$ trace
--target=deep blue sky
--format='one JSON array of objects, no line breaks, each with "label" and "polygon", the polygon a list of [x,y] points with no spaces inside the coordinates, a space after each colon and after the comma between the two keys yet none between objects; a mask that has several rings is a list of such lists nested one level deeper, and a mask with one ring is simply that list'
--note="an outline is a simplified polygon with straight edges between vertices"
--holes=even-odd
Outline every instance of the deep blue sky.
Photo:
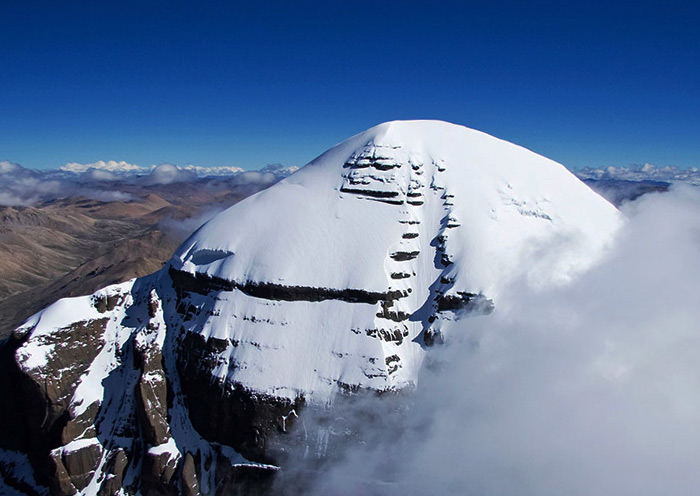
[{"label": "deep blue sky", "polygon": [[41,2],[0,1],[0,157],[34,168],[57,167],[65,163],[115,159],[145,165],[164,163],[258,167],[274,162],[299,166],[344,138],[388,119],[436,118],[463,124],[531,148],[572,168],[650,162],[660,165],[700,166],[700,8],[689,2],[486,2],[337,1],[311,2]]}]

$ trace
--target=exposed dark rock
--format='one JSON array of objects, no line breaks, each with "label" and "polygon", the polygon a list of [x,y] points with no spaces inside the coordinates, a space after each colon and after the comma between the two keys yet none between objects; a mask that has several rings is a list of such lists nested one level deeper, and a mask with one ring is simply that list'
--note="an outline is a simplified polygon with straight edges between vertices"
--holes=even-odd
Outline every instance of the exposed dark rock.
[{"label": "exposed dark rock", "polygon": [[140,491],[143,496],[178,496],[178,481],[175,476],[178,465],[178,461],[169,453],[158,453],[158,454],[147,452],[144,457],[142,462],[141,483]]},{"label": "exposed dark rock", "polygon": [[400,195],[398,191],[380,191],[367,189],[357,188],[352,188],[343,186],[340,189],[341,192],[346,193],[357,194],[370,197],[377,198],[394,198]]},{"label": "exposed dark rock", "polygon": [[405,201],[401,198],[367,198],[374,201],[395,205],[403,205]]},{"label": "exposed dark rock", "polygon": [[446,267],[447,267],[453,263],[452,258],[449,254],[446,253],[442,253],[440,259],[441,264]]},{"label": "exposed dark rock", "polygon": [[112,310],[123,303],[125,296],[121,294],[112,294],[105,296],[101,296],[103,295],[93,297],[94,305],[98,312],[103,313],[107,312]]},{"label": "exposed dark rock", "polygon": [[428,328],[423,334],[423,340],[426,346],[432,346],[438,344],[444,344],[444,337],[440,331],[432,328]]},{"label": "exposed dark rock", "polygon": [[162,355],[159,349],[155,347],[137,351],[141,364],[141,373],[136,390],[136,411],[144,440],[151,446],[156,446],[166,442],[170,436],[167,401],[168,392],[167,387],[167,380],[164,374],[162,363]]},{"label": "exposed dark rock", "polygon": [[108,318],[98,320],[82,321],[53,335],[44,337],[44,343],[52,345],[57,350],[48,367],[23,371],[17,362],[15,352],[32,333],[16,334],[0,344],[0,417],[3,427],[0,431],[0,447],[26,452],[35,469],[38,482],[52,487],[55,494],[74,494],[75,490],[71,481],[72,474],[67,469],[60,458],[49,454],[52,449],[62,446],[63,439],[71,437],[80,427],[91,422],[90,415],[96,412],[89,409],[83,419],[71,419],[67,409],[79,379],[85,372],[104,345],[102,337]]},{"label": "exposed dark rock", "polygon": [[389,300],[382,302],[381,307],[381,311],[376,314],[376,316],[397,322],[403,322],[409,318],[410,314],[393,308],[393,300]]},{"label": "exposed dark rock", "polygon": [[160,305],[156,295],[152,293],[149,298],[148,307],[147,305],[148,313],[148,314],[150,318],[154,318],[155,317]]},{"label": "exposed dark rock", "polygon": [[374,168],[378,170],[385,171],[390,170],[396,168],[400,168],[401,164],[397,163],[383,162],[375,161],[370,165]]},{"label": "exposed dark rock", "polygon": [[[193,292],[206,295],[212,292],[239,290],[253,297],[282,301],[310,301],[315,302],[327,300],[337,300],[349,302],[374,304],[387,299],[397,299],[407,295],[401,290],[388,291],[383,293],[354,289],[319,288],[299,286],[287,286],[271,283],[263,283],[253,282],[239,283],[205,275],[200,273],[192,274],[170,268],[170,274],[175,288],[181,297],[186,292]],[[416,257],[418,252],[414,252]]]},{"label": "exposed dark rock", "polygon": [[67,422],[61,433],[61,444],[65,445],[74,440],[80,437],[90,438],[96,435],[95,427],[94,423],[100,408],[100,402],[94,402],[82,413],[75,418],[69,413]]},{"label": "exposed dark rock", "polygon": [[217,474],[221,473],[225,474],[222,478],[217,480],[215,496],[253,496],[270,494],[269,492],[273,485],[274,478],[277,474],[277,470],[268,467],[251,465],[225,465],[217,467]]},{"label": "exposed dark rock", "polygon": [[181,480],[181,496],[199,496],[200,490],[195,467],[195,460],[191,453],[187,452],[185,455],[182,463]]},{"label": "exposed dark rock", "polygon": [[43,343],[54,347],[54,356],[49,368],[33,369],[27,373],[44,391],[45,396],[48,401],[48,414],[47,423],[53,424],[64,412],[75,390],[78,380],[87,369],[104,345],[103,335],[108,318],[96,320],[82,321],[55,334],[50,335],[44,338]]},{"label": "exposed dark rock", "polygon": [[481,294],[465,292],[457,292],[457,294],[439,295],[436,297],[437,309],[439,312],[446,311],[459,311],[464,310],[475,313],[484,314],[490,314],[495,308],[493,301]]},{"label": "exposed dark rock", "polygon": [[78,492],[75,486],[72,484],[70,476],[65,467],[62,459],[59,453],[50,453],[43,472],[47,478],[49,488],[52,496],[72,496]]},{"label": "exposed dark rock", "polygon": [[377,170],[384,171],[390,170],[395,168],[399,168],[403,165],[390,157],[386,157],[370,155],[361,155],[352,158],[343,165],[344,168],[361,169],[371,167]]},{"label": "exposed dark rock", "polygon": [[387,368],[389,376],[394,373],[398,370],[400,366],[400,357],[396,354],[386,357],[385,361]]},{"label": "exposed dark rock", "polygon": [[98,492],[98,496],[111,496],[117,493],[122,487],[124,473],[129,461],[125,453],[122,449],[118,449],[110,459],[105,468],[105,478]]},{"label": "exposed dark rock", "polygon": [[73,486],[79,491],[83,490],[91,480],[100,461],[102,453],[102,448],[97,442],[81,448],[75,451],[64,453],[62,457],[63,464]]},{"label": "exposed dark rock", "polygon": [[[300,412],[304,405],[304,397],[299,397],[292,401],[250,391],[237,384],[213,381],[206,363],[212,359],[212,346],[202,336],[192,333],[187,333],[181,343],[177,361],[177,365],[183,392],[185,396],[191,421],[196,430],[207,440],[231,446],[250,460],[268,463],[274,460],[274,453],[267,453],[267,441],[270,435],[281,430],[281,419],[292,410]],[[288,429],[294,422],[294,418],[289,418],[286,423]]]},{"label": "exposed dark rock", "polygon": [[410,278],[411,276],[411,274],[406,272],[393,272],[395,273],[391,273],[390,277],[393,279],[403,279]]},{"label": "exposed dark rock", "polygon": [[414,259],[418,256],[420,252],[418,251],[405,252],[403,251],[396,251],[389,256],[396,261],[406,261]]},{"label": "exposed dark rock", "polygon": [[388,329],[382,328],[366,329],[365,332],[368,336],[375,337],[387,342],[393,342],[398,345],[402,343],[404,338],[408,336],[408,331],[405,327],[401,328],[396,327],[398,328]]}]

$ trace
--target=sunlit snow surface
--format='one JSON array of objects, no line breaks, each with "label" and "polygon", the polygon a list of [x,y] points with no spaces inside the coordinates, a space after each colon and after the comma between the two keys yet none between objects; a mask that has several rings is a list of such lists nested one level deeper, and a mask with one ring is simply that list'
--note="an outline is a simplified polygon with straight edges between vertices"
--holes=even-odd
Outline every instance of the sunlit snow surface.
[{"label": "sunlit snow surface", "polygon": [[[525,276],[534,286],[564,283],[598,259],[622,221],[618,212],[559,164],[523,148],[471,129],[437,121],[400,121],[381,124],[334,147],[284,181],[228,209],[203,226],[180,247],[171,261],[173,268],[192,273],[201,273],[241,284],[249,282],[318,288],[357,289],[374,292],[411,291],[408,296],[395,301],[394,308],[412,316],[400,325],[377,315],[380,305],[339,301],[273,301],[251,297],[240,291],[222,293],[214,305],[214,315],[189,327],[193,332],[240,343],[213,373],[254,389],[289,398],[302,394],[326,402],[339,382],[380,389],[413,385],[424,353],[417,338],[425,327],[431,299],[438,290],[450,295],[460,291],[483,295],[498,303],[499,290],[516,277]],[[401,345],[366,336],[366,329],[400,329],[408,334]],[[432,325],[447,333],[454,315],[448,313]],[[398,355],[400,367],[390,374],[386,358]],[[417,253],[414,259],[398,261],[391,257],[397,253]],[[444,252],[451,264],[440,263]]]},{"label": "sunlit snow surface", "polygon": [[[280,301],[250,296],[238,289],[189,297],[189,303],[203,311],[194,319],[175,318],[162,324],[170,333],[190,332],[229,341],[211,376],[284,399],[304,396],[307,401],[329,402],[340,384],[384,390],[414,386],[425,351],[420,335],[428,327],[447,334],[459,312],[434,313],[434,298],[439,294],[456,295],[459,291],[483,295],[498,304],[499,291],[510,281],[524,275],[536,288],[563,283],[598,260],[621,223],[620,213],[559,164],[523,148],[468,128],[437,121],[400,121],[381,124],[334,147],[285,180],[219,214],[191,236],[178,250],[168,265],[179,271],[204,274],[237,283],[272,283],[282,286],[385,293],[398,290],[405,296],[395,300],[391,309],[407,318],[391,320],[381,314],[381,303],[350,302],[332,298],[321,301]],[[51,347],[44,344],[42,336],[75,322],[98,318],[88,298],[61,300],[28,321],[24,328],[35,327],[28,342],[17,353],[26,369],[41,367],[50,359]],[[86,406],[101,396],[102,372],[115,366],[115,354],[134,329],[121,327],[123,314],[110,320],[106,346],[78,388],[90,400],[80,401]],[[402,340],[379,339],[376,332],[401,333]],[[124,283],[118,289],[128,295],[132,283]],[[395,254],[407,253],[414,257],[403,261]],[[167,279],[168,266],[156,280]]]}]

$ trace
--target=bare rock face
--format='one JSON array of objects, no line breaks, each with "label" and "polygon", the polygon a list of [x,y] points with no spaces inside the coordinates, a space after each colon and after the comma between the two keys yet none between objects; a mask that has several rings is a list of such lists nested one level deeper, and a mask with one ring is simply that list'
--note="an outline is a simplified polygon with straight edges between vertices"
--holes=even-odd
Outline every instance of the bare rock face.
[{"label": "bare rock face", "polygon": [[61,464],[69,478],[70,484],[78,491],[85,489],[94,476],[100,462],[102,454],[102,448],[99,443],[95,443],[80,448],[74,451],[63,453],[60,461],[56,460],[57,467]]},{"label": "bare rock face", "polygon": [[95,436],[94,426],[96,409],[93,405],[77,416],[69,407],[78,381],[104,346],[102,337],[107,318],[76,322],[61,335],[42,336],[41,344],[57,350],[55,361],[49,367],[27,370],[22,368],[19,360],[15,361],[17,351],[29,338],[20,331],[3,343],[3,373],[1,378],[3,391],[2,400],[11,404],[1,406],[7,417],[3,423],[6,427],[2,432],[3,445],[8,448],[28,452],[37,467],[37,478],[54,487],[54,492],[62,494],[73,494],[84,487],[86,480],[94,475],[97,457],[94,449],[84,448],[64,455],[50,450],[57,445],[69,443],[80,436],[86,437]]},{"label": "bare rock face", "polygon": [[210,373],[213,357],[217,350],[226,349],[212,337],[206,341],[199,335],[188,332],[183,339],[177,361],[182,390],[185,396],[190,418],[194,427],[205,439],[231,446],[248,459],[269,463],[275,463],[274,454],[269,452],[267,442],[269,435],[293,427],[294,417],[283,425],[283,419],[293,411],[300,412],[304,405],[303,397],[289,400],[249,390],[237,385],[225,382],[211,382]]},{"label": "bare rock face", "polygon": [[[113,495],[123,490],[148,495],[211,494],[233,494],[252,480],[263,480],[262,472],[274,473],[275,467],[250,461],[266,459],[264,441],[268,427],[277,430],[274,410],[250,395],[229,403],[230,396],[195,375],[181,382],[179,373],[189,374],[187,367],[178,370],[178,355],[183,352],[182,364],[195,357],[196,347],[184,354],[179,335],[167,335],[165,321],[176,317],[177,299],[167,272],[137,282],[111,287],[93,296],[66,300],[32,320],[0,345],[3,396],[1,448],[25,452],[33,466],[37,483],[52,495],[96,494]],[[216,412],[215,422],[201,423],[202,435],[192,425],[190,418],[204,422],[201,411]],[[73,311],[93,317],[64,326],[73,316]],[[249,461],[236,452],[230,445],[235,445],[250,455]],[[190,399],[183,394],[183,383],[193,392]],[[247,475],[246,467],[253,467],[254,478]],[[209,396],[220,398],[220,402],[211,402]],[[9,473],[4,483],[13,479]],[[70,304],[71,312],[62,307]]]},{"label": "bare rock face", "polygon": [[[536,278],[541,285],[575,275],[598,257],[621,221],[616,210],[557,164],[531,152],[456,125],[421,123],[387,123],[354,137],[332,149],[288,179],[220,214],[193,234],[160,272],[102,289],[91,296],[62,299],[30,318],[0,345],[0,451],[25,453],[39,491],[59,496],[78,494],[209,495],[254,494],[266,491],[292,452],[320,461],[354,436],[357,426],[339,425],[333,408],[344,408],[358,398],[398,396],[415,388],[420,367],[431,346],[448,341],[451,332],[467,332],[470,317],[492,313],[504,283],[514,278]],[[23,484],[15,469],[0,458],[0,477],[15,488]],[[532,253],[541,254],[548,263],[532,265]],[[575,241],[568,250],[560,249],[567,236]],[[377,413],[371,409],[359,416],[370,420]],[[555,238],[557,251],[547,251]]]},{"label": "bare rock face", "polygon": [[129,460],[124,450],[118,449],[112,453],[111,458],[108,458],[104,470],[104,479],[98,491],[98,496],[107,496],[116,494],[123,486],[125,471],[129,463]]},{"label": "bare rock face", "polygon": [[136,409],[138,421],[144,440],[149,444],[155,446],[166,443],[171,436],[168,421],[168,386],[163,367],[161,350],[154,346],[136,352],[136,356],[141,373],[136,388]]}]

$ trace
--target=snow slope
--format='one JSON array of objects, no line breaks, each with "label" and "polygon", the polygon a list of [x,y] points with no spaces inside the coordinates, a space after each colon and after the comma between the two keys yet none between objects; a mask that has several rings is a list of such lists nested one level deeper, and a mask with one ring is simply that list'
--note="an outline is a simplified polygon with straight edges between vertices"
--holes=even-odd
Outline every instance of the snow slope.
[{"label": "snow slope", "polygon": [[[402,387],[413,384],[423,355],[421,332],[444,333],[455,316],[450,311],[437,314],[429,309],[438,294],[455,295],[462,291],[497,301],[499,289],[516,277],[527,277],[532,284],[543,285],[564,282],[593,263],[602,253],[622,220],[616,210],[559,164],[523,148],[464,127],[438,121],[396,121],[378,125],[334,147],[284,181],[228,209],[203,226],[179,248],[170,263],[173,269],[234,282],[238,289],[222,293],[213,307],[216,316],[196,323],[189,331],[240,343],[229,348],[214,376],[271,394],[293,397],[301,394],[328,401],[339,382],[380,389]],[[381,303],[352,303],[331,297],[318,301],[280,301],[252,296],[245,284],[361,291],[383,294],[397,290],[405,295],[393,301],[393,309],[404,317],[392,320],[379,315]],[[403,340],[366,339],[372,330],[401,333]],[[386,360],[397,355],[392,366]]]}]

